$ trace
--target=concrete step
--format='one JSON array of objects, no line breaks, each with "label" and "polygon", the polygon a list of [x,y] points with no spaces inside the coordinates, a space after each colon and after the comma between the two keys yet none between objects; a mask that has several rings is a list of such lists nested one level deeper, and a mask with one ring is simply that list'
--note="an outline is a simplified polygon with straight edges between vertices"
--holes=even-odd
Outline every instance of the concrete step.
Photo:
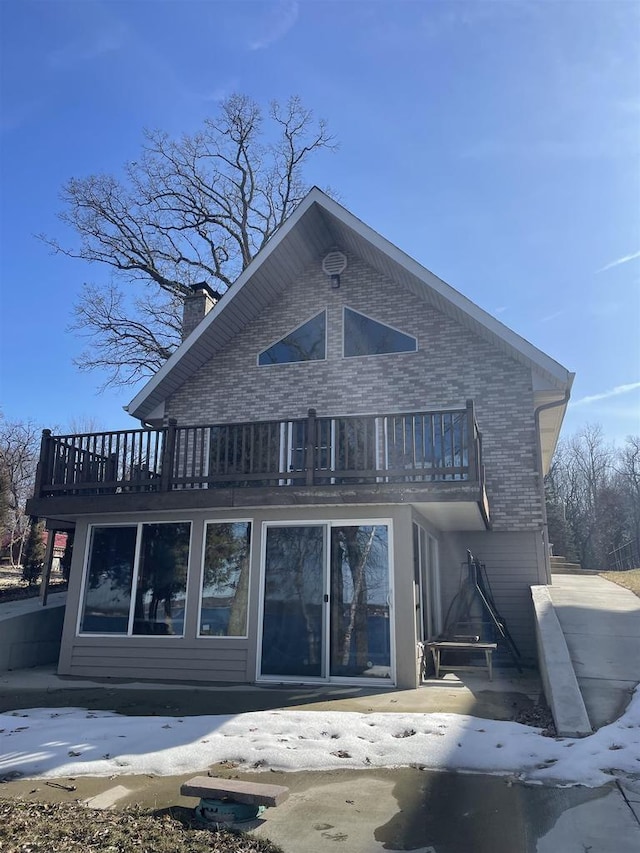
[{"label": "concrete step", "polygon": [[583,573],[583,571],[592,571],[590,570],[583,570],[580,564],[568,561],[565,557],[552,556],[550,559],[550,567],[552,573],[561,574]]}]

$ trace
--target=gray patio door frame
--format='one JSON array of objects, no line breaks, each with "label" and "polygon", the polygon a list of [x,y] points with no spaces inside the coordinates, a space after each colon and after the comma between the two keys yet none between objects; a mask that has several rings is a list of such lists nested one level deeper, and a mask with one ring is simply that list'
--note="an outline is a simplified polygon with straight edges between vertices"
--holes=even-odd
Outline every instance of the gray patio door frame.
[{"label": "gray patio door frame", "polygon": [[[393,592],[393,531],[392,520],[388,518],[363,519],[266,521],[262,523],[261,542],[261,558],[257,662],[256,678],[257,682],[328,683],[344,683],[395,687],[395,652]],[[386,616],[388,636],[388,665],[389,677],[371,675],[365,676],[332,674],[331,654],[332,614],[335,610],[331,580],[331,553],[332,529],[348,527],[378,527],[386,529],[387,562],[385,583],[388,587],[381,593],[382,598],[373,609],[379,611],[377,625],[383,625],[382,619]],[[268,537],[270,529],[302,527],[322,529],[323,554],[318,569],[321,573],[320,583],[313,587],[305,609],[306,628],[311,636],[319,625],[320,635],[319,674],[308,674],[317,664],[309,661],[309,653],[302,663],[301,669],[307,668],[307,673],[263,672],[263,657],[265,661],[265,669],[273,666],[267,660],[263,650],[263,641],[270,637],[270,619],[267,612],[271,600],[266,589],[268,566]],[[286,605],[285,584],[280,583],[278,599]],[[321,619],[317,618],[317,605],[321,608]],[[290,619],[282,618],[285,628]],[[292,639],[295,639],[295,630],[291,628]],[[300,591],[301,582],[298,582],[298,594],[303,595]],[[309,646],[316,646],[315,639]]]}]

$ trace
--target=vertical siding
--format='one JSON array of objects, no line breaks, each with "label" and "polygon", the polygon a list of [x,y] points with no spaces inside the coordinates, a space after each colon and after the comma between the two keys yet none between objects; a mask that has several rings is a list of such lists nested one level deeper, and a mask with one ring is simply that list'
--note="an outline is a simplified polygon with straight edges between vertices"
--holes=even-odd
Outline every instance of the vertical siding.
[{"label": "vertical siding", "polygon": [[533,614],[529,587],[540,582],[541,534],[532,532],[506,533],[485,532],[449,535],[444,538],[441,553],[441,575],[445,613],[459,586],[462,563],[466,564],[466,548],[470,550],[484,564],[496,607],[526,662],[534,662],[536,655]]}]

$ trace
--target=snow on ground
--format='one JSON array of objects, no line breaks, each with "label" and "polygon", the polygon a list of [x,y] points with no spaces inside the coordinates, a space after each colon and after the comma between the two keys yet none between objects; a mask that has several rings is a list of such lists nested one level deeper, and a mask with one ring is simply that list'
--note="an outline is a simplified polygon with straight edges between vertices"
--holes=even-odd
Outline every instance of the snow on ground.
[{"label": "snow on ground", "polygon": [[357,769],[416,765],[427,769],[464,771],[503,775],[530,782],[598,786],[618,777],[640,777],[640,686],[622,718],[584,739],[551,738],[541,735],[541,730],[512,722],[494,721],[456,714],[370,714],[334,712],[264,711],[233,716],[165,717],[137,717],[78,709],[32,709],[0,714],[0,778],[19,774],[26,777],[105,776],[138,774],[177,775],[206,770],[210,765],[226,760],[248,769],[302,770]]}]

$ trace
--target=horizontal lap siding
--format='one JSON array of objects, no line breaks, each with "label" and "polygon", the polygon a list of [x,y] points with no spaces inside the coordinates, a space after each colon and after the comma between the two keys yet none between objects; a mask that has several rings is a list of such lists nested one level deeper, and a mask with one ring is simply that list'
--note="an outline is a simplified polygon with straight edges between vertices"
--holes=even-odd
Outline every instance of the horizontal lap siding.
[{"label": "horizontal lap siding", "polygon": [[466,577],[466,569],[461,573],[461,563],[466,560],[466,548],[470,549],[476,558],[485,565],[491,593],[500,616],[504,621],[521,654],[528,661],[536,658],[533,614],[529,589],[531,585],[540,583],[538,562],[540,549],[537,544],[538,533],[497,533],[487,532],[449,536],[444,544],[444,558],[441,562],[441,580],[445,616],[453,596],[457,593],[461,576]]},{"label": "horizontal lap siding", "polygon": [[136,640],[115,642],[110,638],[77,638],[71,651],[68,674],[80,676],[125,678],[146,678],[165,681],[178,680],[212,682],[239,682],[254,681],[253,675],[247,673],[247,648],[238,646],[228,647],[213,644],[207,639],[194,643],[177,642],[174,646],[171,640],[155,641],[154,646],[138,644]]}]

